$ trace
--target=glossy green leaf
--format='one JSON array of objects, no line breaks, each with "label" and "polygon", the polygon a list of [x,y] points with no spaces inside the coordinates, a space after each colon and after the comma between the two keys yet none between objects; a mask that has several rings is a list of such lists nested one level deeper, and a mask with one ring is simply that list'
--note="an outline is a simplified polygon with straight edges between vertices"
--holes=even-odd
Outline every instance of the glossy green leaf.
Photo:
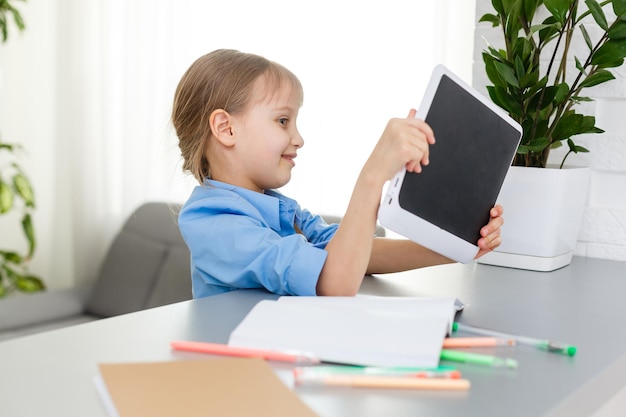
[{"label": "glossy green leaf", "polygon": [[580,24],[580,29],[586,44],[590,51],[593,49],[593,44],[589,35],[584,25],[582,24]]},{"label": "glossy green leaf", "polygon": [[6,213],[12,209],[14,200],[13,191],[11,187],[5,182],[0,178],[0,214]]},{"label": "glossy green leaf", "polygon": [[24,201],[27,207],[35,208],[34,195],[33,190],[29,180],[20,172],[13,176],[13,184],[14,188]]},{"label": "glossy green leaf", "polygon": [[532,22],[532,19],[533,20],[538,7],[542,0],[525,0],[523,6],[524,18],[525,18],[527,22]]},{"label": "glossy green leaf", "polygon": [[559,83],[557,87],[557,91],[555,95],[554,100],[556,103],[560,103],[564,101],[567,96],[569,92],[570,86],[566,83]]},{"label": "glossy green leaf", "polygon": [[503,0],[492,0],[492,5],[497,12],[497,13],[501,15],[505,14],[505,8],[504,10]]},{"label": "glossy green leaf", "polygon": [[612,67],[613,64],[622,60],[626,57],[626,39],[611,39],[603,44],[593,55],[591,62],[591,65],[596,65],[602,68]]},{"label": "glossy green leaf", "polygon": [[622,39],[626,38],[626,21],[622,20],[617,20],[611,27],[608,32],[608,37],[611,39]]},{"label": "glossy green leaf", "polygon": [[611,80],[615,79],[614,75],[608,71],[603,69],[599,69],[593,74],[587,77],[581,82],[580,86],[584,88],[591,87]]},{"label": "glossy green leaf", "polygon": [[543,152],[544,149],[550,145],[550,143],[548,139],[544,137],[540,137],[530,142],[530,144],[526,145],[526,148],[528,152],[532,152],[536,153]]},{"label": "glossy green leaf", "polygon": [[32,275],[28,275],[26,276],[18,276],[15,281],[15,285],[20,291],[28,293],[38,292],[44,290],[45,286],[40,278]]},{"label": "glossy green leaf", "polygon": [[519,83],[517,77],[516,77],[513,69],[507,65],[497,61],[494,62],[494,66],[500,77],[505,80],[509,84],[519,89]]},{"label": "glossy green leaf", "polygon": [[493,27],[495,27],[499,26],[500,22],[498,16],[491,14],[484,14],[479,20],[479,22],[486,22],[491,23]]},{"label": "glossy green leaf", "polygon": [[28,255],[29,259],[33,254],[35,250],[36,244],[35,235],[31,217],[28,213],[23,216],[22,221],[22,226],[24,233],[27,238],[29,247]]},{"label": "glossy green leaf", "polygon": [[488,86],[487,89],[491,99],[496,104],[505,110],[515,119],[522,113],[522,109],[520,103],[516,101],[513,97],[507,93],[506,89],[500,87],[492,86]]},{"label": "glossy green leaf", "polygon": [[18,264],[22,262],[22,258],[17,252],[11,251],[0,251],[0,256],[4,258],[7,262]]},{"label": "glossy green leaf", "polygon": [[607,31],[609,27],[606,17],[602,8],[596,0],[584,0],[587,6],[597,24],[605,31]]},{"label": "glossy green leaf", "polygon": [[565,23],[569,9],[570,4],[572,3],[572,0],[544,0],[544,4],[553,17],[562,25]]},{"label": "glossy green leaf", "polygon": [[557,35],[562,28],[562,24],[558,23],[553,16],[550,16],[544,20],[541,24],[546,28],[539,30],[539,38],[541,43],[547,43]]},{"label": "glossy green leaf", "polygon": [[626,14],[626,0],[612,0],[612,4],[614,12],[617,16],[622,16],[622,15]]}]

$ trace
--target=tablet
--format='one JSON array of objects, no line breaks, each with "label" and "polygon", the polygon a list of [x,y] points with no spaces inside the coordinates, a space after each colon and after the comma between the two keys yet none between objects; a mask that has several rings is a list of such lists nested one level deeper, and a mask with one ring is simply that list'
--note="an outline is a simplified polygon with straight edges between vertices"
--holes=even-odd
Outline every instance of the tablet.
[{"label": "tablet", "polygon": [[430,165],[422,167],[422,173],[399,171],[388,184],[378,212],[379,221],[382,226],[458,262],[467,263],[474,259],[479,249],[477,245],[481,228],[489,222],[489,211],[495,204],[503,182],[515,154],[522,135],[522,128],[499,107],[464,82],[444,66],[438,65],[434,70],[416,117],[426,121],[434,131],[436,143],[429,148]]}]

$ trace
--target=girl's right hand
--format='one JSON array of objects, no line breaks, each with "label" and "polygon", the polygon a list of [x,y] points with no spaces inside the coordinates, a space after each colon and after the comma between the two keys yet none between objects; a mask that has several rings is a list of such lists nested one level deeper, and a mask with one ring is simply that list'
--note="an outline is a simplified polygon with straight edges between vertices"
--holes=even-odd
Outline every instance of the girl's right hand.
[{"label": "girl's right hand", "polygon": [[366,167],[374,172],[384,175],[383,181],[389,180],[400,170],[404,167],[410,172],[421,172],[422,166],[429,165],[429,146],[435,143],[434,133],[428,124],[421,120],[415,118],[416,110],[411,109],[406,119],[396,118],[390,120],[367,162]]}]

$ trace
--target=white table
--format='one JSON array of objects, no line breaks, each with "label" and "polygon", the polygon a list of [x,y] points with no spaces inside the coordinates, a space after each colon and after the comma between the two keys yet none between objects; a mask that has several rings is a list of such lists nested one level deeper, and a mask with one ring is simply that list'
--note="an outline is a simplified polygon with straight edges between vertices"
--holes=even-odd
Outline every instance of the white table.
[{"label": "white table", "polygon": [[[553,339],[578,345],[578,354],[572,358],[521,346],[495,351],[485,348],[474,351],[513,357],[520,363],[517,370],[490,368],[474,365],[459,365],[464,376],[472,381],[469,392],[427,392],[338,388],[297,388],[300,397],[323,417],[368,416],[519,416],[590,416],[626,384],[626,333],[622,329],[622,317],[626,285],[626,263],[575,257],[571,265],[551,273],[535,272],[481,265],[446,265],[381,277],[366,277],[361,292],[365,294],[419,296],[456,296],[468,305],[458,319],[462,322],[524,335]],[[62,416],[67,417],[106,417],[92,382],[98,363],[171,360],[197,358],[198,354],[171,352],[169,342],[175,339],[226,342],[229,334],[255,303],[262,299],[277,297],[262,291],[246,290],[171,305],[16,339],[0,342],[0,417]]]}]

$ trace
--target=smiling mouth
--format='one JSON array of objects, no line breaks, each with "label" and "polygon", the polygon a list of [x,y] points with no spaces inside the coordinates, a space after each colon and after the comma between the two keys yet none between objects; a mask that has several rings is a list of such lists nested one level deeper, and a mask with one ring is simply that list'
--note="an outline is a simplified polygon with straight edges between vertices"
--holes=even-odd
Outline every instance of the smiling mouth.
[{"label": "smiling mouth", "polygon": [[282,158],[286,160],[293,166],[295,166],[295,162],[294,160],[296,157],[296,155],[290,154],[285,154],[281,156],[283,157]]}]

